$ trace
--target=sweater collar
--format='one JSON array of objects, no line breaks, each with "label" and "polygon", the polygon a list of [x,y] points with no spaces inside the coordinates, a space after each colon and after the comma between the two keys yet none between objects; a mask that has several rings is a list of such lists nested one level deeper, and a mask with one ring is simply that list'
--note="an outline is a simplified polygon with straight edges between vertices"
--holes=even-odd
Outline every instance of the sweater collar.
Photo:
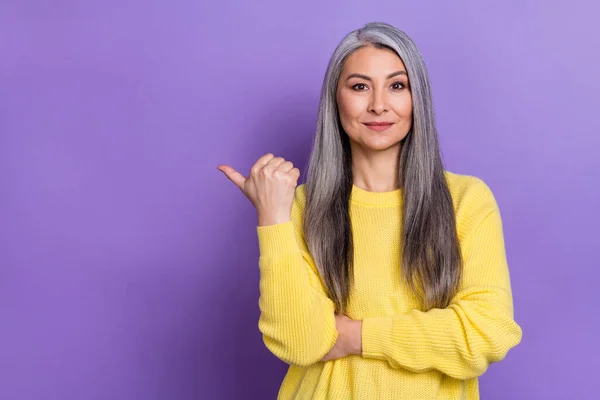
[{"label": "sweater collar", "polygon": [[398,205],[402,203],[402,189],[398,189],[386,192],[372,192],[361,188],[353,184],[351,193],[350,200],[359,203],[370,205],[385,206]]}]

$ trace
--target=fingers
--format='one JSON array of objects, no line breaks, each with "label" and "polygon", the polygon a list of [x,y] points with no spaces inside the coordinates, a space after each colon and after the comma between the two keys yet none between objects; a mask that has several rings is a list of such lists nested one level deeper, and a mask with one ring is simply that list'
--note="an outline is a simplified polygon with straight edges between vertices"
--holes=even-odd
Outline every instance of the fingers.
[{"label": "fingers", "polygon": [[[247,178],[228,165],[219,165],[217,168],[221,171],[239,188],[243,191],[245,182],[246,182]],[[274,155],[270,153],[267,153],[257,160],[257,161],[251,169],[251,173],[257,172],[273,158],[274,158]]]},{"label": "fingers", "polygon": [[340,347],[339,342],[336,342],[333,347],[321,360],[321,361],[325,362],[338,359],[343,357],[345,356],[340,350],[339,345]]},{"label": "fingers", "polygon": [[227,177],[229,179],[239,188],[243,191],[244,186],[246,179],[244,176],[231,167],[226,165],[221,165],[217,168],[224,173]]},{"label": "fingers", "polygon": [[[287,161],[282,161],[277,167],[273,168],[272,173],[276,176],[280,178],[285,178],[288,183],[292,184],[296,184],[300,176],[300,172],[298,168],[294,168],[293,162]],[[270,164],[264,168],[269,168]]]},{"label": "fingers", "polygon": [[265,166],[268,163],[276,157],[271,153],[268,153],[259,158],[255,164],[261,167]]},{"label": "fingers", "polygon": [[[268,174],[275,172],[279,174],[281,172],[294,175],[297,180],[300,176],[300,170],[294,167],[293,163],[284,159],[283,157],[276,157],[271,153],[267,153],[258,159],[255,164],[251,167],[250,176],[256,179],[261,171]],[[247,178],[228,165],[219,165],[218,169],[224,173],[231,181],[243,191]],[[268,168],[265,172],[261,170]]]},{"label": "fingers", "polygon": [[300,174],[299,169],[295,168],[291,161],[287,161],[282,157],[275,157],[272,153],[268,153],[259,159],[254,165],[251,169],[250,176],[257,177],[259,173],[263,172],[270,173],[277,171],[288,173],[293,170],[295,170],[294,172],[299,178]]},{"label": "fingers", "polygon": [[293,171],[298,174],[298,178],[300,174],[300,171],[296,168],[294,168],[293,162],[285,160],[283,157],[275,157],[270,160],[266,166],[271,167],[273,167],[273,170],[282,171],[280,172],[288,173],[293,170],[295,169],[297,171]]},{"label": "fingers", "polygon": [[293,163],[289,161],[285,161],[278,166],[277,169],[282,171],[283,172],[290,172],[294,167]]},{"label": "fingers", "polygon": [[267,153],[258,159],[255,164],[251,167],[250,174],[252,176],[257,176],[258,174],[263,168],[265,166],[274,158],[275,158],[273,154],[271,153]]},{"label": "fingers", "polygon": [[298,168],[294,168],[290,171],[292,172],[296,175],[296,179],[298,179],[299,178],[301,174],[299,169]]},{"label": "fingers", "polygon": [[269,160],[269,162],[264,166],[270,168],[273,170],[280,169],[280,167],[287,161],[282,157],[273,157],[273,158]]}]

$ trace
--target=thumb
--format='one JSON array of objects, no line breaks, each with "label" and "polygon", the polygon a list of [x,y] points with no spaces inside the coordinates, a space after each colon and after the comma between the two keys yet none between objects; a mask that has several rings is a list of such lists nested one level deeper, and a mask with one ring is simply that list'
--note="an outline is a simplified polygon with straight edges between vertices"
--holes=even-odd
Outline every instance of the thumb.
[{"label": "thumb", "polygon": [[228,179],[230,179],[239,189],[243,191],[246,178],[241,174],[231,167],[226,165],[220,165],[216,168],[218,169],[226,175]]}]

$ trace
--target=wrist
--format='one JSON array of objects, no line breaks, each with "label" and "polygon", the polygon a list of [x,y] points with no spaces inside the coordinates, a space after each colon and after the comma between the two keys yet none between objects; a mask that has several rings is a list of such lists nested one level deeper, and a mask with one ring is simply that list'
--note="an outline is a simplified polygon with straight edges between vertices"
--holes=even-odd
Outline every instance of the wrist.
[{"label": "wrist", "polygon": [[348,340],[349,347],[348,352],[353,355],[362,355],[362,320],[356,320],[351,322],[350,328],[348,332],[349,335]]},{"label": "wrist", "polygon": [[358,320],[356,324],[357,325],[356,332],[357,339],[356,340],[356,353],[354,354],[362,356],[362,320]]},{"label": "wrist", "polygon": [[258,225],[261,226],[266,226],[279,224],[287,222],[291,220],[291,219],[290,215],[283,214],[283,213],[278,215],[262,214],[258,213]]}]

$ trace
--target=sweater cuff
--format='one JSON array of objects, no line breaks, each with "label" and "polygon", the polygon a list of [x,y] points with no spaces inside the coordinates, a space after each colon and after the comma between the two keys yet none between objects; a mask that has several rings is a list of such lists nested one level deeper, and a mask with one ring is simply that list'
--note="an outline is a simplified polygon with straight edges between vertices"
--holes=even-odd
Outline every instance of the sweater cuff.
[{"label": "sweater cuff", "polygon": [[300,249],[297,243],[295,233],[293,222],[291,220],[283,223],[265,226],[257,226],[257,231],[260,255],[260,257],[274,257],[279,255],[300,252]]},{"label": "sweater cuff", "polygon": [[362,355],[367,358],[384,359],[385,357],[385,348],[389,340],[392,329],[392,317],[367,317],[362,320]]}]

